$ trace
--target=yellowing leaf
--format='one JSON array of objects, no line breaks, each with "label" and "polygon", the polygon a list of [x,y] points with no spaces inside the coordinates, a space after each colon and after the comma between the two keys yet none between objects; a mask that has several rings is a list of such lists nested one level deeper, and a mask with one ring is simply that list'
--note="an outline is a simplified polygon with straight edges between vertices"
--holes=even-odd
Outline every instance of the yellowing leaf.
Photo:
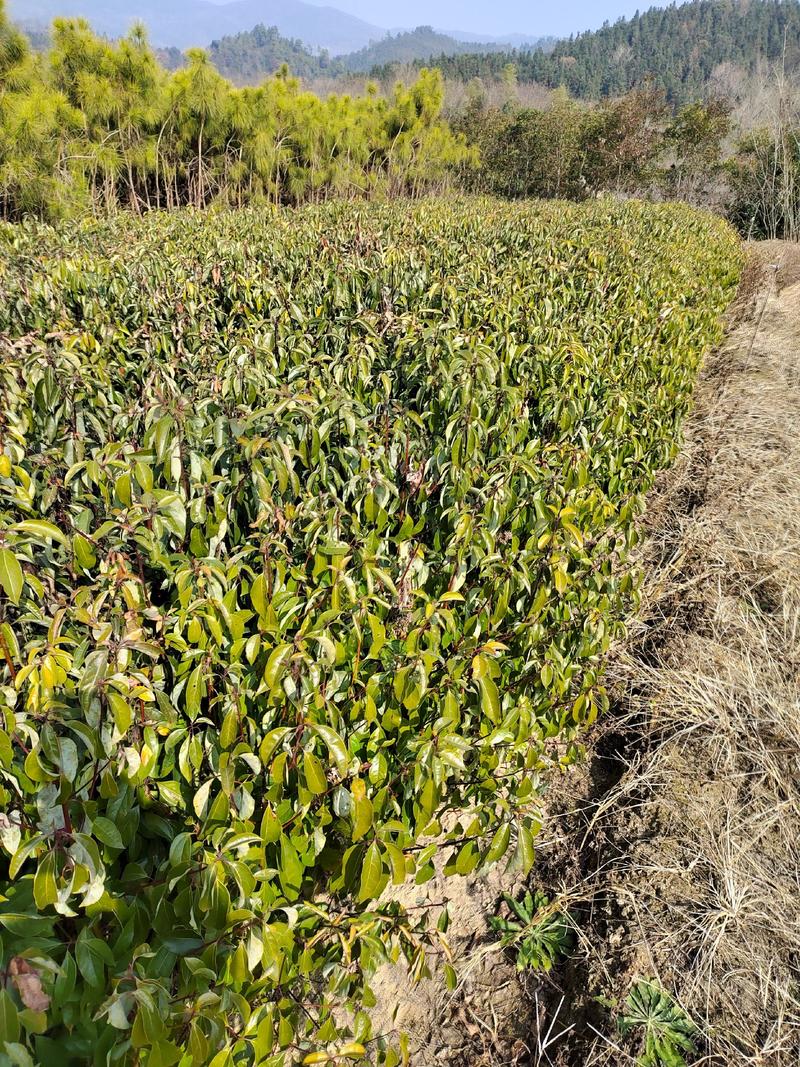
[{"label": "yellowing leaf", "polygon": [[264,680],[270,689],[274,688],[277,682],[282,675],[291,657],[293,650],[293,645],[289,643],[285,643],[276,647],[271,653],[268,659],[264,674]]},{"label": "yellowing leaf", "polygon": [[348,775],[349,758],[346,746],[340,735],[330,727],[324,724],[309,724],[309,729],[318,734],[326,745],[341,777]]},{"label": "yellowing leaf", "polygon": [[56,541],[64,545],[68,544],[67,536],[57,527],[51,523],[44,520],[26,520],[11,527],[15,532],[25,533],[38,540],[52,541]]},{"label": "yellowing leaf", "polygon": [[352,837],[353,841],[357,841],[364,837],[372,827],[373,817],[373,806],[366,794],[365,782],[361,779],[357,778],[352,781],[350,789],[354,804],[353,827]]},{"label": "yellowing leaf", "polygon": [[494,681],[487,674],[479,679],[479,684],[481,699],[481,706],[484,713],[493,723],[498,724],[500,720],[500,698],[498,689]]},{"label": "yellowing leaf", "polygon": [[342,1057],[353,1059],[357,1059],[363,1057],[366,1053],[366,1047],[357,1042],[350,1042],[336,1049],[336,1055]]},{"label": "yellowing leaf", "polygon": [[323,655],[325,662],[329,665],[333,665],[336,661],[336,647],[333,641],[325,635],[315,635],[313,639],[318,645]]},{"label": "yellowing leaf", "polygon": [[14,553],[10,549],[4,548],[0,550],[0,585],[13,604],[18,605],[24,584],[24,574],[21,566]]},{"label": "yellowing leaf", "polygon": [[190,718],[196,718],[201,709],[201,702],[205,695],[205,683],[202,664],[198,664],[192,671],[188,677],[185,689],[185,701],[186,711]]},{"label": "yellowing leaf", "polygon": [[315,755],[311,752],[305,752],[303,759],[303,767],[308,788],[313,794],[320,795],[326,793],[328,785],[322,765]]}]

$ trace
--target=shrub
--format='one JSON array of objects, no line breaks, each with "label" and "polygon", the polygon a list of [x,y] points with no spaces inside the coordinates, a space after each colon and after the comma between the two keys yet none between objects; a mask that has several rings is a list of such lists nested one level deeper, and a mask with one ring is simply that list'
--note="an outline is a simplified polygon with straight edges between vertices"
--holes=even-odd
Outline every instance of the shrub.
[{"label": "shrub", "polygon": [[701,353],[719,337],[719,315],[739,271],[737,243],[724,223],[677,206],[513,206],[469,201],[365,209],[333,205],[287,214],[156,215],[53,229],[31,226],[0,230],[1,430],[0,652],[4,729],[0,731],[3,989],[0,1031],[9,1061],[23,1064],[278,1065],[364,1058],[393,1065],[400,1053],[369,1029],[369,974],[378,962],[404,954],[418,974],[437,935],[380,897],[387,884],[430,878],[436,849],[447,849],[449,873],[464,874],[506,858],[526,872],[533,860],[540,793],[549,771],[579,753],[580,732],[605,706],[601,660],[635,601],[635,580],[625,565],[644,491],[672,456]]}]

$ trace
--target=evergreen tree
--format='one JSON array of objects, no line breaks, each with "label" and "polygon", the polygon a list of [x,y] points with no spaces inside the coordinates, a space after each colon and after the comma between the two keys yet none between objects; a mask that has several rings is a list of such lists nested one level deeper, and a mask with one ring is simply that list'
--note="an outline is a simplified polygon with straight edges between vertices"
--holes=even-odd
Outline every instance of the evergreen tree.
[{"label": "evergreen tree", "polygon": [[48,52],[36,56],[9,23],[0,0],[0,218],[15,219],[31,213],[51,218],[82,210],[111,211],[122,205],[135,211],[191,205],[200,209],[215,200],[238,205],[265,198],[280,203],[339,196],[365,196],[379,189],[414,195],[442,185],[455,168],[474,161],[474,154],[442,119],[444,87],[439,72],[422,70],[412,86],[397,86],[388,100],[371,89],[362,97],[331,95],[324,100],[303,88],[285,65],[256,88],[235,89],[216,69],[210,51],[189,50],[184,65],[170,74],[159,65],[141,26],[116,43],[97,37],[83,19],[55,20]]}]

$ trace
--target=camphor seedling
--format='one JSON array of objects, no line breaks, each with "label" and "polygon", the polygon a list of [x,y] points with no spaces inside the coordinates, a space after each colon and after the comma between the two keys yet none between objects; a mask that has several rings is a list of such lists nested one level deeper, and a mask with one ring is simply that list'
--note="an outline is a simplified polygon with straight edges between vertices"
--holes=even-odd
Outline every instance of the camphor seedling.
[{"label": "camphor seedling", "polygon": [[[677,205],[425,203],[413,206],[328,203],[292,213],[253,211],[121,217],[72,228],[0,227],[0,400],[4,417],[0,473],[0,806],[0,860],[9,869],[0,904],[0,971],[21,959],[38,974],[49,1009],[33,1018],[13,984],[0,990],[0,1035],[44,1067],[102,1057],[121,1064],[132,1047],[142,1067],[190,1060],[198,1067],[290,1067],[358,1044],[377,1067],[396,1067],[403,1053],[372,1027],[370,974],[400,955],[416,978],[444,941],[427,911],[405,910],[383,891],[432,879],[440,851],[445,878],[507,862],[524,878],[533,866],[540,794],[554,763],[572,761],[586,729],[608,706],[601,665],[636,603],[636,579],[627,566],[644,494],[671,457],[699,361],[716,339],[740,250],[734,234],[720,221]],[[533,896],[511,907],[506,935],[522,966],[550,967],[567,945],[568,920]]]},{"label": "camphor seedling", "polygon": [[696,1028],[684,1011],[667,992],[660,988],[655,981],[638,980],[633,986],[626,1000],[624,1013],[618,1021],[618,1029],[624,1036],[640,1029],[644,1030],[644,1051],[638,1061],[640,1067],[686,1067],[686,1060],[683,1054],[694,1052]]},{"label": "camphor seedling", "polygon": [[501,935],[501,944],[515,954],[518,971],[528,968],[540,971],[548,971],[571,950],[574,939],[570,916],[549,899],[545,894],[538,891],[527,891],[520,901],[506,894],[502,897],[514,917],[490,916],[489,921],[491,929]]}]

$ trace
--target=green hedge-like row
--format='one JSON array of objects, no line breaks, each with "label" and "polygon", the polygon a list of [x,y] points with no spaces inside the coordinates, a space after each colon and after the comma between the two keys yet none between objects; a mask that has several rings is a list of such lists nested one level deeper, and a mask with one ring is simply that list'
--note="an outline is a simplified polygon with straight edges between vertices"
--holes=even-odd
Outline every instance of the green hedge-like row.
[{"label": "green hedge-like row", "polygon": [[601,660],[635,603],[635,582],[625,566],[644,492],[673,455],[699,359],[719,337],[719,318],[739,274],[738,242],[723,222],[678,206],[457,203],[371,207],[332,205],[289,213],[182,214],[84,224],[62,232],[29,226],[0,229],[0,588],[0,827],[1,1054],[12,1064],[281,1065],[359,1060],[395,1064],[402,1053],[369,1029],[369,971],[400,952],[422,973],[426,945],[446,938],[378,897],[389,883],[430,878],[436,848],[448,849],[448,870],[464,874],[505,857],[526,871],[532,863],[541,792],[548,772],[576,757],[580,730],[605,707]]}]

